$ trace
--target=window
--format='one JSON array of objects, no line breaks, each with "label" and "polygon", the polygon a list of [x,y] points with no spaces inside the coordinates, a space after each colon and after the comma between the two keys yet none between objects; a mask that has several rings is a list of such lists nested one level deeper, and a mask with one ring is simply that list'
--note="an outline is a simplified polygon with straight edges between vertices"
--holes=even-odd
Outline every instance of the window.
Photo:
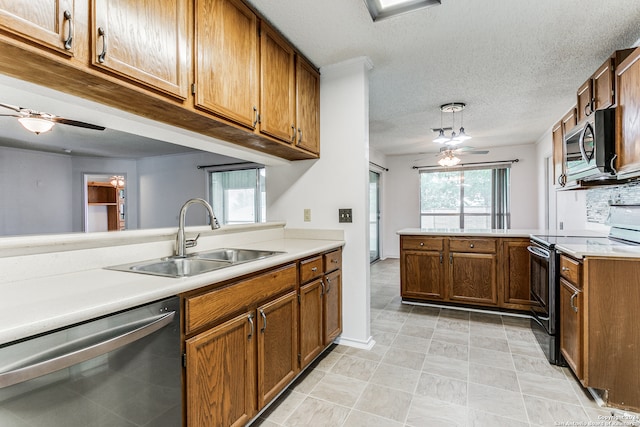
[{"label": "window", "polygon": [[238,224],[262,222],[266,221],[265,167],[260,167],[246,169],[232,170],[210,170],[210,199],[214,212],[221,224]]},{"label": "window", "polygon": [[477,229],[503,229],[510,228],[509,187],[509,168],[502,167],[496,168],[446,170],[428,171],[420,171],[420,204],[421,228],[454,228]]}]

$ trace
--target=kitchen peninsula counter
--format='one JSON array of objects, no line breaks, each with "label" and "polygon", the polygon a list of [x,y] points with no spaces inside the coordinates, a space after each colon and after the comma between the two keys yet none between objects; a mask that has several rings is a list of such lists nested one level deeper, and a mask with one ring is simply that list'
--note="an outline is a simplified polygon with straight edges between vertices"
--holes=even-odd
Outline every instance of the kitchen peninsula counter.
[{"label": "kitchen peninsula counter", "polygon": [[[295,261],[309,256],[344,246],[343,231],[337,230],[286,229],[282,223],[260,225],[224,227],[220,230],[212,232],[208,227],[191,227],[186,230],[190,234],[202,233],[196,248],[189,251],[196,252],[226,247],[280,251],[284,253],[190,277],[172,278],[103,269],[108,266],[169,256],[173,251],[175,228],[157,232],[141,231],[54,236],[44,236],[40,238],[12,238],[0,239],[0,246],[3,250],[0,259],[0,291],[3,296],[0,306],[3,318],[0,328],[0,345],[74,324],[196,289]],[[44,248],[50,244],[50,253]]]},{"label": "kitchen peninsula counter", "polygon": [[398,235],[411,235],[434,236],[451,236],[496,237],[524,237],[528,238],[531,234],[543,234],[547,231],[536,229],[471,229],[449,228],[407,228],[396,231]]}]

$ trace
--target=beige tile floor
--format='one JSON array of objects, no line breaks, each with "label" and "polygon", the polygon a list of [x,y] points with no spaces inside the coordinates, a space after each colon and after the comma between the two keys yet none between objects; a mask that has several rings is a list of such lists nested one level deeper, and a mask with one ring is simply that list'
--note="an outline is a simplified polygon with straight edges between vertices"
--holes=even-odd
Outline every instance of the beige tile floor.
[{"label": "beige tile floor", "polygon": [[[599,407],[582,389],[569,370],[548,364],[530,331],[528,319],[473,312],[401,304],[399,293],[399,263],[396,258],[375,263],[371,268],[371,329],[376,345],[369,351],[336,345],[316,362],[255,422],[253,426],[316,426],[373,427],[377,426],[500,427],[579,425],[625,425],[622,423],[606,424],[601,417],[611,416],[611,411]],[[343,304],[348,310],[348,300]]]}]

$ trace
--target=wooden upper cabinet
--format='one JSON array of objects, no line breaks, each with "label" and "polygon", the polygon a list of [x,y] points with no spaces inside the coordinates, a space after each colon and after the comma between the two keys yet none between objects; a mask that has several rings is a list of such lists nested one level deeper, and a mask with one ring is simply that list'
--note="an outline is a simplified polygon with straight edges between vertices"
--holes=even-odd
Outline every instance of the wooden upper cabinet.
[{"label": "wooden upper cabinet", "polygon": [[296,108],[297,134],[296,146],[318,154],[320,145],[320,129],[319,118],[320,110],[319,106],[320,100],[320,75],[309,63],[299,56],[297,56],[296,65]]},{"label": "wooden upper cabinet", "polygon": [[285,142],[292,143],[297,139],[297,130],[295,120],[296,107],[295,90],[295,53],[292,47],[274,30],[262,21],[260,37],[260,75],[261,79],[260,104],[260,132]]},{"label": "wooden upper cabinet", "polygon": [[606,108],[607,108],[614,104],[614,59],[609,59],[595,72],[592,79],[593,83],[593,111]]},{"label": "wooden upper cabinet", "polygon": [[618,68],[616,72],[617,94],[616,125],[616,152],[618,156],[616,166],[619,178],[640,175],[640,120],[640,48],[637,48]]},{"label": "wooden upper cabinet", "polygon": [[577,106],[575,106],[570,109],[570,111],[566,113],[561,122],[562,124],[563,135],[565,135],[572,129],[577,125]]},{"label": "wooden upper cabinet", "polygon": [[553,126],[552,131],[553,156],[554,178],[554,184],[556,185],[563,186],[565,182],[564,159],[565,153],[562,120]]},{"label": "wooden upper cabinet", "polygon": [[189,0],[91,0],[92,13],[91,29],[93,42],[91,48],[92,65],[150,88],[184,100],[188,94],[188,54],[187,50],[188,8]]},{"label": "wooden upper cabinet", "polygon": [[69,56],[73,55],[77,44],[73,40],[76,15],[75,0],[31,0],[27,1],[5,0],[0,0],[0,28],[19,38],[62,53]]},{"label": "wooden upper cabinet", "polygon": [[577,122],[580,122],[593,113],[593,105],[592,101],[593,91],[593,81],[591,77],[578,88],[577,95]]},{"label": "wooden upper cabinet", "polygon": [[239,0],[195,0],[195,106],[251,129],[256,127],[258,115],[259,78],[258,47],[258,23],[256,15]]}]

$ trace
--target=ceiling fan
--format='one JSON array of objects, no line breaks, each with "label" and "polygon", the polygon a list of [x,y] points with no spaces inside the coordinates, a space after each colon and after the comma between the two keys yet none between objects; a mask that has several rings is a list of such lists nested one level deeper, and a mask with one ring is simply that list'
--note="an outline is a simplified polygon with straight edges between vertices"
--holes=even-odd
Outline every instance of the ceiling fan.
[{"label": "ceiling fan", "polygon": [[442,166],[454,166],[460,163],[461,159],[457,156],[463,153],[468,154],[486,154],[490,151],[486,150],[478,150],[472,147],[465,146],[455,148],[451,146],[441,146],[439,153],[435,156],[439,156],[441,158],[437,161]]},{"label": "ceiling fan", "polygon": [[105,127],[68,119],[51,114],[17,106],[0,103],[0,107],[15,111],[11,114],[0,114],[0,116],[17,117],[22,126],[26,129],[36,134],[44,133],[52,129],[52,128],[56,123],[101,131],[105,130]]}]

